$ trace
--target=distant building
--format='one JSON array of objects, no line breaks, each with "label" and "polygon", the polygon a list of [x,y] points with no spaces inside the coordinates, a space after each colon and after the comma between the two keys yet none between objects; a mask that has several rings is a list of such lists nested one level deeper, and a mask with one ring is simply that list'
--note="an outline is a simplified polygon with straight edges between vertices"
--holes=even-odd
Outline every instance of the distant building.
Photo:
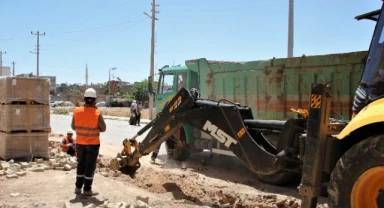
[{"label": "distant building", "polygon": [[7,77],[11,76],[11,72],[10,67],[2,66],[2,71],[1,69],[2,73],[1,76],[9,76]]},{"label": "distant building", "polygon": [[119,85],[119,81],[113,80],[111,80],[110,83],[110,88],[111,94],[116,94],[119,90],[120,89]]},{"label": "distant building", "polygon": [[56,76],[39,76],[42,78],[48,78],[50,81],[50,90],[51,94],[54,93],[52,94],[56,94]]},{"label": "distant building", "polygon": [[[56,76],[40,76],[40,78],[48,78],[50,82],[50,93],[52,94],[56,94],[57,90],[56,83]],[[16,75],[16,77],[37,77],[31,73],[30,74],[24,73],[22,74]]]}]

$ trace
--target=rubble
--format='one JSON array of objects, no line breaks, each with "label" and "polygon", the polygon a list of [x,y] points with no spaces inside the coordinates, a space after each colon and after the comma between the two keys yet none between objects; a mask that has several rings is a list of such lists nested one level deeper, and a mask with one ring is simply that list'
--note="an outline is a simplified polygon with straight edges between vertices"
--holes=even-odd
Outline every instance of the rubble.
[{"label": "rubble", "polygon": [[68,201],[64,203],[64,207],[67,208],[150,208],[150,206],[146,203],[140,200],[138,200],[133,204],[129,204],[125,202],[110,203],[107,199],[102,205],[98,205],[92,204],[83,205],[82,203],[71,203]]},{"label": "rubble", "polygon": [[49,152],[50,157],[47,161],[42,158],[37,158],[32,162],[15,162],[13,159],[7,162],[5,161],[0,161],[0,176],[6,176],[6,178],[11,179],[15,178],[16,180],[20,176],[25,176],[28,171],[35,172],[43,172],[47,170],[69,171],[77,168],[77,160],[76,158],[61,151],[60,147],[50,147]]}]

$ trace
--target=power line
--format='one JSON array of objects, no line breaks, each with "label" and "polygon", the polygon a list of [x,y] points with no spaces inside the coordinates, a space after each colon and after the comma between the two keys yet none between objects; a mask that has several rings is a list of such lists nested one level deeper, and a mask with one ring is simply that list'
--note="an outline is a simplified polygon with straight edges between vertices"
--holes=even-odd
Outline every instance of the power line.
[{"label": "power line", "polygon": [[[51,34],[52,35],[46,35],[47,37],[64,35],[68,34],[84,32],[96,30],[113,27],[115,26],[119,26],[135,22],[143,20],[144,19],[140,19],[138,20],[131,20],[118,23],[107,25],[102,26],[98,27],[89,28],[77,30],[63,32]],[[0,41],[13,40],[30,39],[34,37],[22,37],[16,38],[18,37],[10,37],[6,38],[0,38]]]},{"label": "power line", "polygon": [[[37,46],[36,50],[37,52],[35,53],[37,56],[37,69],[36,76],[39,77],[39,59],[40,49],[39,40],[40,36],[45,36],[45,32],[41,34],[41,32],[40,34],[38,30],[37,33],[33,33],[31,30],[31,34],[34,35],[38,36],[37,37],[37,44],[36,48]],[[34,53],[34,52],[31,51],[31,53]]]}]

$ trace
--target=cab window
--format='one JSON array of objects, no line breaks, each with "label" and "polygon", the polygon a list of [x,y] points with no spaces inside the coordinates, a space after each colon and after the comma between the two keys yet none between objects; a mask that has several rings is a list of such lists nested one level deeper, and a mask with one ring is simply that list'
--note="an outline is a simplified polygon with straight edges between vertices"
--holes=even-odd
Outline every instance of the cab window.
[{"label": "cab window", "polygon": [[174,75],[173,73],[171,74],[163,74],[161,77],[159,87],[159,92],[157,93],[162,94],[169,93],[173,92],[173,85]]},{"label": "cab window", "polygon": [[183,88],[187,88],[186,83],[187,85],[187,72],[179,72],[178,75],[178,90],[182,89]]}]

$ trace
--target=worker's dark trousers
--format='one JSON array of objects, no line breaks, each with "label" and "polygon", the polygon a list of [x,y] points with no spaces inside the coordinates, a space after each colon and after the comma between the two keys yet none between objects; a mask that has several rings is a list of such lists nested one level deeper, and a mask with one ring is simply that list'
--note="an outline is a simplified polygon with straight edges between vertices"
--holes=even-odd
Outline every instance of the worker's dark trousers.
[{"label": "worker's dark trousers", "polygon": [[151,157],[152,158],[156,159],[157,157],[162,143],[154,150],[153,151]]},{"label": "worker's dark trousers", "polygon": [[136,120],[138,125],[140,125],[141,112],[140,114],[139,112],[136,116]]},{"label": "worker's dark trousers", "polygon": [[76,184],[75,182],[76,187],[81,189],[84,185],[84,191],[89,191],[93,188],[92,187],[94,172],[96,168],[96,164],[99,151],[100,145],[82,145],[78,144],[76,145],[77,151],[77,159],[78,163],[77,168],[77,173]]}]

